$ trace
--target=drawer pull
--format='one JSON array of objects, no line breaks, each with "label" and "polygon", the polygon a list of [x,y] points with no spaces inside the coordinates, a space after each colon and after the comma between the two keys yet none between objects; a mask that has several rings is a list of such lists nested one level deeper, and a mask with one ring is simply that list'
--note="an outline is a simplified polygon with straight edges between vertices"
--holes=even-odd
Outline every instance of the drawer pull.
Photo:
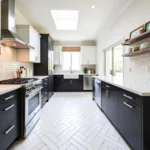
[{"label": "drawer pull", "polygon": [[13,103],[12,105],[8,107],[5,109],[4,110],[4,111],[8,111],[9,110],[15,106]]},{"label": "drawer pull", "polygon": [[12,125],[7,131],[5,131],[6,136],[15,126],[16,125]]},{"label": "drawer pull", "polygon": [[132,100],[133,98],[132,97],[125,94],[122,95],[127,98]]},{"label": "drawer pull", "polygon": [[11,96],[4,99],[6,100],[6,101],[14,97],[14,95]]},{"label": "drawer pull", "polygon": [[108,88],[110,88],[110,86],[108,85],[105,86]]},{"label": "drawer pull", "polygon": [[135,108],[133,106],[128,104],[127,102],[123,102],[123,104],[132,109]]}]

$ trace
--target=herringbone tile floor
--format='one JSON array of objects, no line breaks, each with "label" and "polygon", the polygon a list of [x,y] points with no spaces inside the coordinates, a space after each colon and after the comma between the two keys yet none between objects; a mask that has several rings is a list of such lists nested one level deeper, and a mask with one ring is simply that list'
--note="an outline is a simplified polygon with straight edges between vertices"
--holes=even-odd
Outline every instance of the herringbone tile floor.
[{"label": "herringbone tile floor", "polygon": [[26,140],[20,141],[15,142],[10,149],[13,150],[130,150],[130,149],[123,140],[105,116],[99,109],[95,103],[92,99],[92,93],[55,93],[53,97],[50,99],[49,103],[46,104],[42,110],[42,115],[40,120]]}]

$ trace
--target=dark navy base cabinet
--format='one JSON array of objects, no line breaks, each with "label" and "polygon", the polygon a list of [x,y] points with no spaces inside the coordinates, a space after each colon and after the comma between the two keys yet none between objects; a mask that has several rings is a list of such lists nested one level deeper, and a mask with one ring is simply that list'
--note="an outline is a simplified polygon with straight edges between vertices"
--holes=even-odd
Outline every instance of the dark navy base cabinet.
[{"label": "dark navy base cabinet", "polygon": [[54,75],[54,91],[57,92],[78,92],[83,91],[83,75],[79,75],[79,79],[64,79],[63,75]]},{"label": "dark navy base cabinet", "polygon": [[48,78],[46,78],[42,80],[42,84],[43,88],[41,92],[41,107],[43,107],[48,99]]},{"label": "dark navy base cabinet", "polygon": [[14,142],[17,137],[18,139],[19,133],[19,117],[20,119],[19,112],[19,101],[20,99],[19,90],[15,90],[15,91],[10,92],[0,96],[0,150],[7,150],[10,145]]},{"label": "dark navy base cabinet", "polygon": [[103,82],[101,88],[102,92],[102,109],[105,114],[114,126],[133,150],[150,150],[150,101],[150,97],[143,97],[130,92],[119,88],[107,83]]}]

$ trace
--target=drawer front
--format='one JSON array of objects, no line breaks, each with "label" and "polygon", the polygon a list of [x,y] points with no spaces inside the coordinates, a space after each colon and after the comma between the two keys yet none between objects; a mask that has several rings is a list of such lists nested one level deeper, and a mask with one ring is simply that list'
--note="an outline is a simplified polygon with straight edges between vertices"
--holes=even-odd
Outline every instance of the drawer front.
[{"label": "drawer front", "polygon": [[1,123],[0,127],[2,128],[6,126],[7,124],[13,120],[16,120],[17,118],[17,105],[16,101],[12,101],[12,103],[6,104],[2,106],[1,105],[0,112],[0,117]]},{"label": "drawer front", "polygon": [[17,91],[12,91],[14,92],[10,92],[1,96],[1,101],[0,102],[2,105],[6,105],[7,106],[9,104],[14,103],[12,102],[16,101],[17,97]]},{"label": "drawer front", "polygon": [[19,134],[18,130],[17,121],[15,121],[17,120],[13,121],[7,125],[7,126],[0,130],[1,143],[0,146],[1,144],[0,148],[1,150],[5,150],[8,149],[8,148],[14,141],[18,136],[18,132]]},{"label": "drawer front", "polygon": [[[119,89],[119,88],[117,89],[121,91],[121,96],[122,96],[126,99],[131,101],[131,102],[136,104],[140,106],[142,106],[142,100],[140,96],[125,90]],[[112,90],[113,90],[115,86],[112,85],[104,82],[102,82],[102,86],[105,88]]]},{"label": "drawer front", "polygon": [[101,82],[101,85],[105,88],[109,89],[110,88],[114,86],[104,82]]},{"label": "drawer front", "polygon": [[122,91],[121,93],[124,98],[125,99],[131,101],[131,102],[136,104],[140,106],[142,106],[142,98],[139,96],[133,93],[123,90]]},{"label": "drawer front", "polygon": [[133,103],[129,100],[127,99],[123,96],[121,96],[119,102],[119,111],[118,116],[119,114],[119,125],[118,127],[120,132],[126,140],[131,146],[134,150],[142,150],[142,138],[143,140],[142,131],[142,107],[139,106]]}]

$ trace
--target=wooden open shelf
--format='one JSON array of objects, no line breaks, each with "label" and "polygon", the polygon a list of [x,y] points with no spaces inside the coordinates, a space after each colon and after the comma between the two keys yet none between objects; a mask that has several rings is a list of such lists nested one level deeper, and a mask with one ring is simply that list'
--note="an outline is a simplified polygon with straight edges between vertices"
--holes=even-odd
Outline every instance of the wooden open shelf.
[{"label": "wooden open shelf", "polygon": [[123,43],[121,44],[124,45],[130,45],[145,39],[150,37],[150,31],[149,31],[147,32],[146,32],[130,40],[126,41]]},{"label": "wooden open shelf", "polygon": [[129,53],[121,55],[124,57],[131,57],[143,54],[150,53],[150,48],[144,48],[146,49],[141,49],[141,50]]}]

